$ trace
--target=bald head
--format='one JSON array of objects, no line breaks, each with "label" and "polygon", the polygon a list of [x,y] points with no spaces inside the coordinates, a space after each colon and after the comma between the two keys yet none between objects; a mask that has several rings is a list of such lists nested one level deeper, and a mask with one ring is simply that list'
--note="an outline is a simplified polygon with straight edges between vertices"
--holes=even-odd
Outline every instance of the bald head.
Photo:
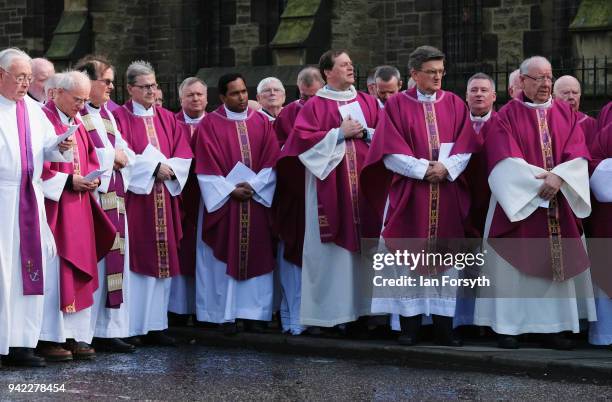
[{"label": "bald head", "polygon": [[44,58],[34,58],[32,61],[32,72],[33,80],[28,90],[29,94],[37,100],[41,102],[46,101],[45,85],[46,81],[55,74],[54,66],[50,61]]},{"label": "bald head", "polygon": [[521,95],[522,91],[520,87],[520,82],[519,78],[520,74],[520,70],[516,69],[509,75],[508,82],[508,95],[512,98],[517,98]]},{"label": "bald head", "polygon": [[565,75],[556,80],[553,89],[553,94],[555,99],[559,99],[568,102],[574,111],[579,111],[581,92],[581,87],[579,81],[574,77],[569,75]]},{"label": "bald head", "polygon": [[523,61],[520,66],[520,79],[521,87],[525,96],[535,103],[540,104],[547,102],[550,98],[552,94],[552,85],[554,80],[551,63],[545,58],[541,56],[533,56]]}]

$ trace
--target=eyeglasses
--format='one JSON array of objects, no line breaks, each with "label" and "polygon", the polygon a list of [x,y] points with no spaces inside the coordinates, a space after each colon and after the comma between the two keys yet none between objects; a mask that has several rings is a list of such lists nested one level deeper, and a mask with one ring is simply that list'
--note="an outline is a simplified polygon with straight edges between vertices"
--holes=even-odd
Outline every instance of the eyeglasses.
[{"label": "eyeglasses", "polygon": [[26,81],[28,85],[32,83],[33,81],[33,76],[31,75],[26,75],[24,74],[17,76],[2,68],[1,69],[13,78],[17,84],[22,85]]},{"label": "eyeglasses", "polygon": [[114,84],[114,81],[110,79],[98,79],[94,81],[102,82],[108,87]]},{"label": "eyeglasses", "polygon": [[542,83],[546,81],[544,80],[548,80],[552,83],[554,83],[555,79],[555,77],[551,76],[543,76],[533,77],[527,74],[522,74],[522,75],[531,79],[541,84]]},{"label": "eyeglasses", "polygon": [[157,83],[153,83],[155,84],[141,85],[137,85],[135,84],[130,86],[136,87],[143,90],[148,91],[153,91],[157,89],[158,87]]},{"label": "eyeglasses", "polygon": [[267,88],[263,90],[260,92],[266,94],[279,93],[284,93],[284,90],[283,90],[279,88]]},{"label": "eyeglasses", "polygon": [[439,75],[442,77],[444,77],[446,75],[446,71],[444,70],[418,70],[433,78],[434,77],[438,75]]},{"label": "eyeglasses", "polygon": [[67,91],[60,88],[59,90],[63,93],[67,93],[73,100],[73,102],[77,105],[83,105],[89,101],[89,100],[90,99],[77,97],[71,94]]}]

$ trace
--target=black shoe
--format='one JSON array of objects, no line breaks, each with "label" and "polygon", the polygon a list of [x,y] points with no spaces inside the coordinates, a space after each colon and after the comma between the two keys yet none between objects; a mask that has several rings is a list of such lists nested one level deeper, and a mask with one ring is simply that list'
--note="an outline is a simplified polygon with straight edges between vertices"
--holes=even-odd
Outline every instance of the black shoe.
[{"label": "black shoe", "polygon": [[146,344],[160,346],[176,346],[176,339],[167,335],[165,330],[162,331],[151,331],[146,334],[143,339]]},{"label": "black shoe", "polygon": [[400,316],[399,319],[400,319],[401,333],[397,340],[400,345],[407,346],[411,346],[415,345],[418,341],[418,333],[421,326],[422,318],[420,314],[415,316],[408,317]]},{"label": "black shoe", "polygon": [[370,332],[367,325],[368,317],[361,317],[355,321],[346,324],[346,336],[349,338],[359,340],[366,340],[370,339]]},{"label": "black shoe", "polygon": [[125,342],[118,338],[93,338],[92,344],[95,348],[98,351],[114,353],[132,353],[136,351],[136,347],[135,346]]},{"label": "black shoe", "polygon": [[460,347],[463,346],[463,342],[459,335],[454,331],[453,326],[453,318],[444,316],[436,315],[432,315],[434,334],[434,340],[435,344],[442,346]]},{"label": "black shoe", "polygon": [[553,334],[549,334],[545,335],[541,346],[548,348],[558,350],[572,350],[575,346],[574,342],[570,338],[565,337],[563,333],[557,333]]},{"label": "black shoe", "polygon": [[133,337],[129,337],[121,339],[123,342],[131,345],[135,347],[139,347],[143,346],[143,341],[141,337],[139,336],[131,336]]},{"label": "black shoe", "polygon": [[35,356],[33,348],[17,347],[10,347],[8,355],[2,357],[2,361],[5,365],[9,366],[28,367],[46,367],[46,362],[44,358],[39,356]]},{"label": "black shoe", "polygon": [[266,325],[267,324],[262,321],[256,320],[244,320],[245,330],[245,331],[253,333],[264,333],[266,330]]},{"label": "black shoe", "polygon": [[507,335],[498,335],[498,348],[507,349],[519,349],[519,343],[518,338],[517,336]]},{"label": "black shoe", "polygon": [[219,326],[222,330],[223,334],[227,336],[232,336],[237,334],[238,332],[238,327],[236,322],[227,322],[229,323],[224,323],[219,325]]}]

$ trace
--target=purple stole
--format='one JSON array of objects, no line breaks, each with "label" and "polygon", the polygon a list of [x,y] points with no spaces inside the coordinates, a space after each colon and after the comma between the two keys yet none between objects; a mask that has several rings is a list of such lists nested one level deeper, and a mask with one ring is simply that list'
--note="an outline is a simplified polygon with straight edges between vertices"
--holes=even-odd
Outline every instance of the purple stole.
[{"label": "purple stole", "polygon": [[474,130],[478,135],[480,132],[480,131],[486,122],[482,120],[475,120],[477,121],[472,121],[472,125],[474,129]]},{"label": "purple stole", "polygon": [[16,102],[16,114],[19,139],[21,163],[21,174],[19,208],[20,246],[20,257],[24,295],[43,295],[44,287],[42,264],[42,257],[39,216],[36,195],[32,182],[34,166],[33,160],[30,128],[27,107],[23,99]]},{"label": "purple stole", "polygon": [[[557,195],[550,200],[547,214],[548,220],[548,225],[551,253],[551,259],[553,278],[554,281],[561,281],[565,280],[564,275],[562,254],[561,231],[559,220],[559,209]],[[538,124],[544,167],[547,171],[551,171],[555,166],[552,147],[552,141],[546,117],[547,113],[547,109],[541,108],[537,108],[537,114]]]},{"label": "purple stole", "polygon": [[[239,229],[239,270],[238,274],[239,278],[243,279],[247,278],[249,242],[250,224],[251,220],[250,215],[250,210],[251,202],[240,202],[239,205],[240,210]],[[248,130],[245,121],[236,121],[236,126],[242,162],[250,169],[252,168],[251,152],[248,135]]]},{"label": "purple stole", "polygon": [[[425,123],[427,128],[430,153],[430,160],[437,161],[439,154],[439,134],[434,103],[432,102],[423,102],[422,105],[424,113]],[[437,239],[438,233],[439,199],[440,188],[439,183],[430,183],[429,214],[428,247],[434,247],[433,243]]]},{"label": "purple stole", "polygon": [[[124,256],[125,252],[125,194],[121,171],[114,171],[108,189],[106,193],[100,193],[100,204],[106,215],[113,224],[116,230],[115,240],[111,249],[105,258],[106,266],[107,298],[106,303],[106,308],[119,308],[123,301],[122,289],[123,285]],[[96,148],[105,148],[100,136],[85,106],[80,112],[83,124]],[[111,145],[115,148],[115,131],[107,111],[105,107],[101,105],[100,112]]]}]

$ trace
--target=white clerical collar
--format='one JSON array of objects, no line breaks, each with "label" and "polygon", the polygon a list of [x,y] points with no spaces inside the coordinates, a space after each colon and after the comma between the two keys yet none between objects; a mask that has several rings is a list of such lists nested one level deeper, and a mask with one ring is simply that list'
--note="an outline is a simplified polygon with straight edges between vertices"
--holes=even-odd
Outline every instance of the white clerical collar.
[{"label": "white clerical collar", "polygon": [[485,122],[489,120],[492,114],[492,108],[488,113],[482,116],[478,116],[472,115],[470,112],[470,117],[472,122],[480,121]]},{"label": "white clerical collar", "polygon": [[357,91],[352,84],[346,91],[335,90],[328,86],[330,85],[326,85],[317,91],[316,96],[332,100],[339,101],[349,101],[354,100],[357,96]]},{"label": "white clerical collar", "polygon": [[142,105],[134,101],[132,101],[133,107],[133,113],[138,116],[154,116],[154,109],[152,104],[147,110],[143,105]]},{"label": "white clerical collar", "polygon": [[201,121],[204,116],[204,114],[197,118],[193,118],[189,117],[183,110],[183,114],[185,122],[186,123],[192,125],[196,125]]},{"label": "white clerical collar", "polygon": [[248,107],[245,111],[238,113],[234,112],[230,110],[224,105],[223,105],[227,118],[231,120],[238,121],[246,120],[248,116]]},{"label": "white clerical collar", "polygon": [[100,107],[96,107],[89,103],[86,104],[86,108],[88,112],[88,113],[93,114],[100,114]]},{"label": "white clerical collar", "polygon": [[437,93],[435,92],[432,94],[426,94],[422,93],[417,87],[417,99],[420,101],[431,102],[435,102],[437,97]]},{"label": "white clerical collar", "polygon": [[531,108],[537,108],[535,109],[545,108],[549,108],[552,104],[552,96],[550,96],[548,100],[546,102],[542,103],[535,103],[524,101],[523,103],[527,106]]},{"label": "white clerical collar", "polygon": [[257,111],[259,112],[268,118],[268,120],[272,122],[275,121],[276,118],[269,113],[263,109],[261,109]]},{"label": "white clerical collar", "polygon": [[56,109],[58,112],[62,123],[66,125],[72,125],[74,122],[74,118],[70,118],[64,113],[56,106]]}]

